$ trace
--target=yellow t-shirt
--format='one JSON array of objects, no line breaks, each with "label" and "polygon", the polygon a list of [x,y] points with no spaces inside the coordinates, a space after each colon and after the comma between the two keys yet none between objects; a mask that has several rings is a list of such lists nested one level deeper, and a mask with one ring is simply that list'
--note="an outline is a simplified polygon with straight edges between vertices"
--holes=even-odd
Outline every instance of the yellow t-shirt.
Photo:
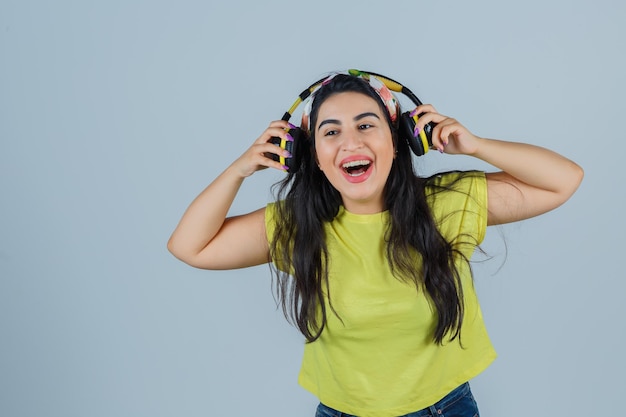
[{"label": "yellow t-shirt", "polygon": [[[327,325],[318,340],[306,344],[298,383],[319,398],[322,403],[348,414],[379,417],[403,415],[432,405],[458,386],[479,374],[495,359],[496,355],[487,334],[467,263],[459,260],[464,295],[465,313],[462,328],[462,348],[457,339],[442,346],[433,342],[436,314],[427,296],[413,284],[403,282],[392,276],[386,257],[386,244],[383,237],[388,214],[357,215],[347,211],[342,207],[334,220],[325,225],[329,255],[329,289],[333,307],[340,318],[327,306]],[[470,258],[477,244],[483,240],[487,222],[487,200],[486,181],[483,173],[451,173],[436,178],[435,184],[446,186],[462,175],[452,186],[453,191],[441,191],[433,186],[427,189],[428,200],[442,235]],[[270,203],[266,211],[268,237],[272,237],[274,205]]]}]

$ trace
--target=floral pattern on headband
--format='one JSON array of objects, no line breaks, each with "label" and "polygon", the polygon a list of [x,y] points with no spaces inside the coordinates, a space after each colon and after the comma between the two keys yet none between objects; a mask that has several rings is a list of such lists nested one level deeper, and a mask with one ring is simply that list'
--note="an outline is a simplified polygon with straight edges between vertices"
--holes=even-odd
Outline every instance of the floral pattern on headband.
[{"label": "floral pattern on headband", "polygon": [[356,76],[365,80],[368,81],[369,85],[374,89],[382,101],[389,114],[391,121],[395,122],[397,119],[399,111],[399,105],[394,95],[384,83],[383,81],[370,74],[358,71],[351,71],[343,73],[338,72],[332,74],[315,87],[308,98],[306,100],[304,110],[302,116],[302,127],[307,129],[307,131],[311,131],[310,122],[310,115],[313,101],[316,94],[322,86],[329,84],[337,75],[342,74]]}]

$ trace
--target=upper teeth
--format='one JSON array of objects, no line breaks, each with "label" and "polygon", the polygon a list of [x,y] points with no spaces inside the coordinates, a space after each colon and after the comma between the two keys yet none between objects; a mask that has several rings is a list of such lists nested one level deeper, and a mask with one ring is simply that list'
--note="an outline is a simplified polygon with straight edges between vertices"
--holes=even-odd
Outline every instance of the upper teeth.
[{"label": "upper teeth", "polygon": [[371,162],[367,160],[354,160],[356,161],[351,161],[346,163],[342,165],[345,168],[355,167],[358,166],[367,165]]}]

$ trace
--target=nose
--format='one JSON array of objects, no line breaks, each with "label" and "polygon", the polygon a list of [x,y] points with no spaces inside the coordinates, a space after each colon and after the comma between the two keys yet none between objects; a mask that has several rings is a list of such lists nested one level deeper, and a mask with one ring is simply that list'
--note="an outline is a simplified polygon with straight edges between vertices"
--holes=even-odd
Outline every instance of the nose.
[{"label": "nose", "polygon": [[361,138],[357,129],[351,129],[347,131],[344,131],[343,138],[342,149],[349,151],[361,148],[363,145],[362,138]]}]

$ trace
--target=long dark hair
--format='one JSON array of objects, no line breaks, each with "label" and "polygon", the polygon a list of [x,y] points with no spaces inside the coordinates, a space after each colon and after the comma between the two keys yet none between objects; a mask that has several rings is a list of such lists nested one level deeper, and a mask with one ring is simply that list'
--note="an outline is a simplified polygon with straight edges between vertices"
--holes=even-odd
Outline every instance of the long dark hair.
[{"label": "long dark hair", "polygon": [[275,184],[276,198],[276,222],[274,234],[270,242],[270,254],[275,266],[271,267],[275,273],[277,296],[286,317],[299,329],[309,342],[316,341],[326,326],[328,312],[324,300],[324,292],[328,295],[329,305],[332,310],[332,302],[328,282],[329,255],[325,240],[324,223],[334,220],[342,203],[341,195],[330,183],[317,165],[315,155],[315,127],[320,106],[328,97],[341,92],[357,92],[372,98],[378,103],[390,127],[397,152],[384,191],[384,204],[390,215],[385,235],[387,258],[392,272],[396,278],[413,283],[418,289],[423,288],[434,304],[437,314],[437,322],[433,336],[435,343],[442,344],[447,334],[452,341],[459,336],[464,312],[463,291],[455,260],[459,256],[468,261],[439,231],[427,202],[426,189],[431,179],[416,176],[410,149],[405,139],[399,139],[397,126],[393,123],[379,96],[369,84],[358,76],[338,75],[317,91],[312,104],[310,117],[311,135],[298,146],[302,166],[297,172],[291,172],[281,181]]}]

